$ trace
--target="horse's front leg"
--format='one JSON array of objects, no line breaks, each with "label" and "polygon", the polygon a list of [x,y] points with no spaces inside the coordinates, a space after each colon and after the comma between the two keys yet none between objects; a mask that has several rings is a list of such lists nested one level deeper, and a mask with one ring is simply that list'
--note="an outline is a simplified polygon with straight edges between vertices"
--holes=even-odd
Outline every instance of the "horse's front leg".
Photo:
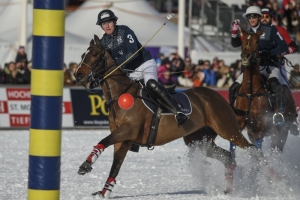
[{"label": "horse's front leg", "polygon": [[113,188],[116,183],[116,178],[119,172],[123,162],[125,158],[127,153],[131,146],[131,143],[127,142],[122,142],[124,143],[118,143],[114,145],[114,157],[112,166],[110,172],[109,176],[102,190],[94,193],[91,195],[99,195],[105,198],[110,198],[111,193]]},{"label": "horse's front leg", "polygon": [[135,138],[135,136],[131,128],[125,124],[123,124],[109,135],[103,139],[97,144],[89,155],[79,168],[78,175],[83,175],[91,171],[92,169],[92,164],[94,164],[104,150],[109,146],[113,144],[120,143],[124,141],[126,141],[131,140]]}]

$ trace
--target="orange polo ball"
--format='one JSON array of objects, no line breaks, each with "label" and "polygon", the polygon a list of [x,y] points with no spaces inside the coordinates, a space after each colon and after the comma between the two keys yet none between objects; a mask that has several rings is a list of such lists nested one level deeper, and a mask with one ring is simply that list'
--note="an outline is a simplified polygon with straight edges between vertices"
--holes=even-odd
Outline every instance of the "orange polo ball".
[{"label": "orange polo ball", "polygon": [[131,108],[134,104],[134,99],[132,95],[127,93],[125,93],[121,95],[120,96],[118,99],[118,104],[120,107],[121,108],[127,110]]}]

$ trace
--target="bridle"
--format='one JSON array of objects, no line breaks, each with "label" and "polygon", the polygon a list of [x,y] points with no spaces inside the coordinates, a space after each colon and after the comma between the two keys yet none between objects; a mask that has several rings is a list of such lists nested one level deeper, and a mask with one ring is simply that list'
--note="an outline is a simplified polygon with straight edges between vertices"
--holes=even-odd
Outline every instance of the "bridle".
[{"label": "bridle", "polygon": [[[259,45],[257,45],[256,49],[251,52],[250,54],[244,53],[242,52],[241,55],[242,61],[242,65],[247,67],[250,66],[250,63],[255,62],[259,62],[261,58],[257,57]],[[251,35],[248,35],[247,38],[248,43],[247,44],[245,48],[248,49],[251,49],[251,47],[249,43],[250,41]],[[242,51],[243,51],[244,48],[242,48]]]},{"label": "bridle", "polygon": [[[248,98],[247,99],[248,108],[247,111],[243,111],[238,109],[234,109],[236,114],[239,115],[243,116],[244,115],[248,116],[250,114],[251,102],[253,98],[261,96],[269,96],[269,94],[267,93],[258,93],[263,87],[263,83],[261,83],[261,85],[257,90],[256,92],[250,92],[252,91],[251,80],[251,75],[252,74],[248,73],[247,82],[247,92],[243,94],[238,93],[237,96]],[[254,65],[252,64],[254,63],[259,63],[260,61],[260,57],[257,57],[258,53],[259,45],[257,45],[257,47],[250,53],[241,53],[242,63],[242,65],[248,68]],[[247,42],[248,42],[245,48],[251,50],[250,41],[251,35],[248,35],[247,38]],[[255,64],[254,68],[255,67],[257,67],[259,71],[259,64]],[[244,48],[242,48],[242,52],[244,49]]]},{"label": "bridle", "polygon": [[[89,80],[90,84],[96,84],[98,87],[101,82],[105,72],[106,72],[107,65],[105,57],[105,55],[107,51],[105,50],[102,52],[96,62],[91,66],[85,62],[84,61],[89,50],[96,47],[100,49],[102,48],[98,45],[93,45],[95,46],[90,46],[84,54],[83,54],[81,62],[80,61],[79,66],[84,65],[88,67],[89,69]],[[91,89],[86,87],[85,83],[82,81],[78,82],[83,85],[87,91],[92,93],[96,93],[98,91],[91,91]],[[99,69],[101,70],[96,71],[98,66],[100,66],[101,63],[101,66],[105,66],[102,68]],[[103,74],[101,76],[97,75],[99,74]]]}]

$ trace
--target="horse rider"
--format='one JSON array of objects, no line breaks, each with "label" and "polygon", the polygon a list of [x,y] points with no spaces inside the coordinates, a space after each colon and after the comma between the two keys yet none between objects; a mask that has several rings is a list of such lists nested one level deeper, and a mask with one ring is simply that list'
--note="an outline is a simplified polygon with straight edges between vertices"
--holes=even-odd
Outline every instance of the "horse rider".
[{"label": "horse rider", "polygon": [[[274,25],[266,25],[261,23],[262,14],[260,8],[256,6],[249,6],[243,16],[243,18],[247,19],[247,20],[251,27],[248,31],[250,33],[255,33],[260,30],[264,30],[264,33],[260,36],[259,45],[259,51],[261,59],[260,62],[260,66],[261,74],[265,76],[268,80],[268,82],[272,94],[272,98],[279,113],[285,113],[285,100],[282,92],[284,87],[282,85],[286,83],[283,76],[280,73],[280,65],[279,60],[277,56],[284,53],[288,50],[288,46],[277,30]],[[231,43],[233,47],[237,47],[241,46],[242,42],[241,38],[238,36],[239,26],[239,20],[233,20],[231,32],[232,34],[231,39]],[[235,95],[242,82],[243,78],[243,74],[241,74],[234,83],[230,86],[229,91],[229,102],[233,107],[235,99]],[[277,115],[276,119],[275,124],[280,124],[284,122],[283,115]]]},{"label": "horse rider", "polygon": [[[155,61],[152,57],[149,51],[143,48],[130,59],[123,65],[122,64],[122,69],[129,72],[129,77],[135,80],[145,79],[144,80],[147,89],[151,96],[158,99],[152,99],[157,103],[161,103],[167,105],[168,109],[174,114],[180,128],[186,122],[189,117],[184,114],[168,92],[163,85],[158,82],[157,73],[157,65]],[[126,60],[132,55],[140,49],[141,45],[133,31],[128,27],[124,25],[117,25],[118,17],[114,13],[114,12],[108,9],[104,9],[99,13],[96,25],[100,25],[105,32],[103,36],[100,40],[101,44],[105,49],[109,50],[109,52],[116,64],[118,66]]]},{"label": "horse rider", "polygon": [[[280,34],[287,44],[288,46],[288,50],[281,55],[282,57],[282,58],[287,54],[292,54],[298,51],[299,49],[298,45],[293,41],[288,32],[285,28],[281,27],[282,26],[275,25],[276,28]],[[262,14],[261,23],[267,25],[271,25],[272,23],[272,19],[274,19],[274,11],[269,8],[262,8],[261,10]],[[295,121],[291,126],[290,128],[290,132],[294,135],[298,135],[299,133],[297,122]],[[283,69],[285,70],[280,72],[286,77],[286,71],[284,63],[284,61],[281,66],[282,70]],[[293,98],[292,96],[289,98]]]}]

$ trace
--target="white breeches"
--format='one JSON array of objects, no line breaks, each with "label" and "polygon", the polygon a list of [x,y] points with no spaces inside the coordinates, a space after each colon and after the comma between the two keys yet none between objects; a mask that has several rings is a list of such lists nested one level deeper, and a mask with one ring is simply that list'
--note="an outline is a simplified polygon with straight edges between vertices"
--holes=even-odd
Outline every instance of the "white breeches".
[{"label": "white breeches", "polygon": [[145,85],[149,79],[153,79],[157,81],[158,80],[157,73],[157,65],[154,59],[152,59],[147,61],[140,66],[133,72],[129,74],[129,77],[134,80],[137,80],[144,79]]}]

